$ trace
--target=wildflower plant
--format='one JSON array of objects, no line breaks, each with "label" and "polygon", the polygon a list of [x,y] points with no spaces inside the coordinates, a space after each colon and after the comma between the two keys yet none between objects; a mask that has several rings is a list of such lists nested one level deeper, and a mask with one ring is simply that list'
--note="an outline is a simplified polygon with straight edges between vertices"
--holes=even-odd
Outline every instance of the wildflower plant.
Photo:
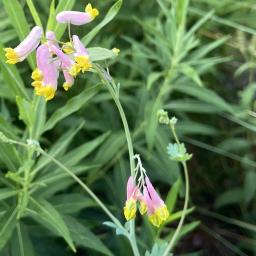
[{"label": "wildflower plant", "polygon": [[[156,114],[155,108],[159,106],[159,98],[153,110],[154,120],[158,117],[161,124],[169,125],[176,142],[168,146],[168,151],[164,156],[168,162],[168,154],[171,160],[179,161],[185,169],[186,193],[184,206],[179,224],[171,239],[165,237],[166,242],[161,242],[159,237],[152,243],[152,249],[139,247],[135,221],[139,219],[139,211],[144,223],[160,234],[163,228],[171,222],[171,210],[167,202],[163,200],[158,191],[152,184],[152,178],[143,166],[140,155],[134,153],[133,136],[130,131],[126,115],[120,100],[120,84],[116,84],[108,67],[106,68],[106,60],[114,60],[121,51],[113,45],[112,50],[100,47],[92,47],[88,46],[94,36],[109,22],[114,18],[122,4],[121,0],[117,1],[111,8],[104,19],[82,38],[72,32],[74,26],[84,26],[88,23],[97,21],[100,11],[91,4],[87,4],[84,11],[71,11],[74,1],[60,1],[56,7],[53,0],[50,9],[50,13],[47,28],[43,27],[40,18],[32,1],[27,1],[31,13],[36,24],[29,33],[28,25],[20,4],[17,0],[10,1],[4,0],[4,5],[12,17],[17,10],[25,27],[19,25],[19,20],[15,24],[23,40],[15,47],[2,47],[0,54],[6,60],[0,64],[6,76],[10,79],[19,113],[19,117],[24,123],[26,127],[25,133],[8,131],[8,122],[5,122],[5,129],[0,131],[0,136],[2,151],[7,152],[6,171],[0,178],[7,187],[0,190],[0,197],[3,202],[0,220],[1,225],[0,232],[0,248],[5,254],[12,248],[12,244],[20,244],[21,255],[33,255],[33,244],[28,231],[29,221],[36,223],[39,231],[41,226],[49,230],[53,234],[63,238],[71,251],[75,253],[79,246],[84,246],[106,255],[113,255],[104,243],[73,216],[78,216],[79,210],[97,205],[110,219],[103,224],[115,230],[116,234],[125,236],[130,246],[133,255],[138,256],[145,252],[145,255],[169,255],[182,227],[188,208],[188,179],[186,162],[192,157],[186,151],[184,144],[180,143],[175,132],[176,118],[169,119],[167,112],[161,110]],[[129,156],[129,176],[126,188],[126,200],[124,204],[122,217],[118,218],[123,209],[118,209],[118,214],[113,214],[98,196],[79,176],[88,170],[93,170],[98,167],[101,159],[86,167],[79,165],[80,161],[85,158],[104,142],[109,134],[104,134],[66,153],[69,144],[73,138],[84,126],[83,122],[63,134],[48,151],[44,149],[50,139],[45,139],[42,135],[53,128],[58,122],[81,108],[86,102],[95,97],[99,90],[104,88],[113,100],[116,106],[122,122]],[[60,79],[64,80],[62,93],[68,93],[76,86],[77,78],[82,74],[86,75],[80,78],[95,76],[97,80],[97,85],[87,87],[77,95],[70,99],[59,109],[48,118],[46,116],[46,107],[58,100],[60,92]],[[30,80],[34,95],[26,88],[14,64],[27,60],[32,70]],[[61,195],[62,191],[75,182],[81,188],[80,193],[72,196],[82,205],[77,211],[65,205],[71,201],[68,194]],[[64,32],[67,27],[67,42],[60,41]],[[84,198],[81,191],[85,191],[90,196]],[[57,209],[63,204],[62,212]],[[170,81],[172,74],[167,74]],[[89,206],[84,206],[86,199]],[[175,72],[176,65],[171,72]],[[121,192],[125,195],[125,189]],[[87,238],[85,243],[83,236]],[[101,61],[105,61],[104,66]]]}]

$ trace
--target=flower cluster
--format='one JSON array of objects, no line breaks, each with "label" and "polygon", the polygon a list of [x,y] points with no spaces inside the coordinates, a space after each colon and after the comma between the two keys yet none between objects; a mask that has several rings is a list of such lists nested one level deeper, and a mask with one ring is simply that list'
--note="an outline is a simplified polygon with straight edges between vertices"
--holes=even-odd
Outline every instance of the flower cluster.
[{"label": "flower cluster", "polygon": [[[169,216],[169,212],[164,202],[160,197],[154,188],[146,174],[146,172],[142,165],[139,155],[133,156],[139,161],[135,170],[135,177],[130,176],[127,183],[127,198],[124,209],[124,215],[127,221],[131,220],[131,219],[135,218],[137,210],[137,201],[139,204],[139,210],[142,215],[146,213],[148,214],[149,221],[155,226],[158,227],[165,221],[166,221]],[[137,179],[138,183],[136,186],[136,178],[140,172],[140,177]]]},{"label": "flower cluster", "polygon": [[[44,37],[42,28],[35,26],[24,40],[15,48],[5,48],[7,63],[11,64],[15,64],[22,61],[32,52],[36,49],[36,56],[37,68],[32,73],[31,79],[33,79],[32,86],[34,87],[36,95],[43,96],[47,101],[53,99],[56,91],[60,71],[62,71],[65,79],[63,86],[66,91],[73,85],[75,77],[82,72],[82,73],[91,69],[92,65],[87,49],[84,46],[77,35],[70,36],[70,41],[65,43],[61,42],[58,42],[53,31],[47,31],[45,37]],[[56,17],[57,22],[78,25],[82,25],[91,22],[100,13],[96,8],[92,8],[91,4],[88,4],[85,9],[85,12],[71,11],[64,11],[59,13]]]}]

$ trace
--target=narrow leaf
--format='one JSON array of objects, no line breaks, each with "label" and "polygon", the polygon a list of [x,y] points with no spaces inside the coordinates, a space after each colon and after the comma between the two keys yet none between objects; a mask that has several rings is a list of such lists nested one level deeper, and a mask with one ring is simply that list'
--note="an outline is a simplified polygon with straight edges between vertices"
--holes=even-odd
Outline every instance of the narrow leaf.
[{"label": "narrow leaf", "polygon": [[76,96],[67,101],[67,103],[61,108],[56,111],[49,119],[46,123],[44,130],[44,132],[53,128],[56,124],[57,123],[66,117],[80,109],[83,105],[89,101],[98,91],[100,89],[100,85],[97,85],[86,89],[82,92]]}]

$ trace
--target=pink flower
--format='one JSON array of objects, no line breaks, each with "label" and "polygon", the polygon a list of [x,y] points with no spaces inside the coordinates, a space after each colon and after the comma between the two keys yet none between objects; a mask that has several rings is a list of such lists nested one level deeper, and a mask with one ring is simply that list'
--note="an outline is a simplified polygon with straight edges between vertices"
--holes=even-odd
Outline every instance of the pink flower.
[{"label": "pink flower", "polygon": [[42,28],[38,26],[35,26],[30,32],[26,38],[15,48],[6,48],[4,49],[6,53],[5,55],[7,59],[6,63],[13,64],[15,64],[24,60],[32,51],[36,49],[36,48],[39,44],[43,34]]},{"label": "pink flower", "polygon": [[56,39],[55,33],[52,31],[47,31],[46,34],[47,44],[50,49],[51,49],[52,46],[55,46],[59,48],[59,45]]},{"label": "pink flower", "polygon": [[64,90],[67,91],[72,87],[74,83],[74,79],[73,76],[71,76],[64,68],[63,72],[63,76],[64,74],[65,81],[63,85]]},{"label": "pink flower", "polygon": [[160,197],[152,185],[148,177],[146,177],[145,182],[146,180],[146,185],[143,190],[143,194],[147,207],[148,214],[150,222],[154,225],[158,227],[169,217],[169,213],[167,208],[164,202]]},{"label": "pink flower", "polygon": [[32,76],[32,77],[35,81],[31,84],[35,87],[35,91],[37,95],[45,97],[46,101],[50,100],[55,97],[55,92],[57,88],[57,82],[59,74],[58,69],[58,67],[52,57],[52,54],[47,44],[42,44],[42,45],[38,47],[36,54],[37,62],[37,69],[33,71]]},{"label": "pink flower", "polygon": [[60,60],[61,62],[61,68],[69,73],[72,77],[76,77],[76,76],[81,70],[79,66],[77,65],[72,57],[64,53],[58,48],[56,46],[52,46],[52,49],[53,51],[57,56]]},{"label": "pink flower", "polygon": [[137,207],[136,206],[138,190],[138,188],[135,183],[134,178],[131,176],[130,176],[127,183],[127,198],[124,209],[124,215],[127,221],[131,220],[132,219],[136,216]]},{"label": "pink flower", "polygon": [[77,64],[83,73],[84,72],[88,70],[92,67],[92,65],[89,58],[88,52],[84,45],[82,43],[77,35],[73,35],[72,40],[73,38],[73,45],[75,50],[74,57],[75,55],[75,60]]},{"label": "pink flower", "polygon": [[95,8],[92,8],[91,4],[88,4],[85,9],[85,12],[71,11],[64,11],[59,13],[56,17],[57,22],[62,23],[69,23],[75,25],[83,25],[88,23],[92,21],[95,17],[99,15],[99,11]]}]

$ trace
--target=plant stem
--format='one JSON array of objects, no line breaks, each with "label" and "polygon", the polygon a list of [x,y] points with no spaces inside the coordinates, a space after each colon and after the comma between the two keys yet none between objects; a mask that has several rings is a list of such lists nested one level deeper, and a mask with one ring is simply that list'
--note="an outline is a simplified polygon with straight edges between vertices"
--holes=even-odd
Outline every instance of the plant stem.
[{"label": "plant stem", "polygon": [[188,207],[189,195],[189,179],[187,167],[186,162],[182,162],[183,170],[184,168],[185,182],[186,189],[185,196],[185,200],[182,215],[176,230],[163,255],[161,256],[167,256],[169,252],[170,251],[172,250],[174,243],[175,243],[178,236],[180,232],[182,226],[185,219],[186,213]]},{"label": "plant stem", "polygon": [[[134,155],[133,146],[132,142],[131,135],[126,117],[122,106],[118,96],[115,90],[117,87],[115,83],[109,74],[99,66],[95,65],[93,66],[99,76],[101,80],[106,86],[110,93],[118,109],[123,125],[125,132],[127,143],[129,154],[130,164],[131,176],[135,176],[135,166]],[[140,255],[136,241],[135,230],[135,221],[131,219],[130,224],[130,238],[129,238],[132,248],[133,252],[135,256],[139,256]]]},{"label": "plant stem", "polygon": [[[187,166],[186,161],[182,161],[183,171],[184,169],[185,185],[186,190],[185,193],[185,199],[182,213],[181,218],[173,236],[162,256],[167,256],[168,254],[172,249],[176,240],[177,239],[183,224],[186,216],[187,208],[188,210],[189,194],[189,178]],[[180,142],[176,133],[174,124],[170,124],[170,128],[175,139],[176,143],[180,145]]]}]

